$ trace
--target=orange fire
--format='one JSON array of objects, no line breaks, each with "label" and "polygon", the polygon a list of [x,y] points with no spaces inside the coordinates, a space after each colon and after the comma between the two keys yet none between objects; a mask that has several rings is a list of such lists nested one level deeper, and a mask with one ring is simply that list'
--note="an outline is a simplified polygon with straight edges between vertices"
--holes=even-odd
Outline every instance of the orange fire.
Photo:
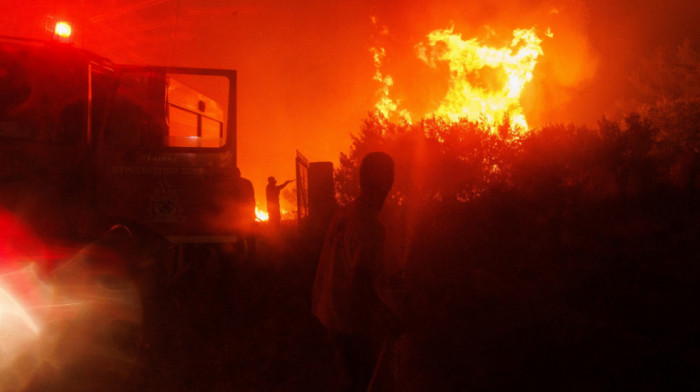
[{"label": "orange fire", "polygon": [[[269,221],[269,213],[265,210],[263,210],[256,206],[255,210],[256,220],[261,222],[265,222]],[[293,211],[288,211],[283,208],[280,208],[280,212],[282,220],[293,219],[295,212]]]},{"label": "orange fire", "polygon": [[400,102],[399,100],[394,101],[390,96],[390,89],[393,84],[393,78],[389,75],[383,75],[380,69],[382,61],[386,54],[385,49],[373,47],[371,50],[373,57],[376,70],[373,79],[381,83],[382,86],[378,93],[381,96],[375,106],[377,112],[387,118],[389,118],[392,113],[396,113],[404,120],[409,123],[411,123],[411,118],[410,114],[406,109],[402,110],[397,113],[396,111]]},{"label": "orange fire", "polygon": [[261,221],[268,221],[269,219],[269,215],[267,211],[264,211],[259,208],[256,205],[255,210],[256,220]]},{"label": "orange fire", "polygon": [[[462,119],[477,120],[488,124],[492,131],[508,117],[513,130],[517,132],[527,132],[528,125],[520,103],[520,98],[523,88],[532,78],[537,59],[542,54],[541,41],[534,29],[517,29],[513,31],[513,37],[508,45],[500,48],[488,46],[475,38],[464,40],[460,34],[454,33],[453,28],[432,31],[426,36],[427,40],[416,45],[417,57],[430,67],[436,67],[438,63],[446,63],[449,70],[449,86],[447,92],[438,106],[427,114],[453,123]],[[374,79],[382,83],[379,100],[375,106],[376,113],[388,118],[400,118],[410,123],[411,114],[398,109],[399,101],[390,99],[389,88],[394,84],[391,76],[382,74],[379,70],[384,53],[383,49],[373,48],[375,65],[377,69]],[[545,35],[551,36],[549,29]]]}]

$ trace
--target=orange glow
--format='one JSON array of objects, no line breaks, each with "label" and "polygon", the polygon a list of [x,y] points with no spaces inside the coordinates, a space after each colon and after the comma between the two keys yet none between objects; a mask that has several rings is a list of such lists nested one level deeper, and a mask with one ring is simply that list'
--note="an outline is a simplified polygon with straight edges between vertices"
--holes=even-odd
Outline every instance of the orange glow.
[{"label": "orange glow", "polygon": [[[528,125],[520,103],[520,97],[524,87],[532,78],[537,59],[542,54],[541,41],[534,29],[517,29],[513,31],[513,37],[509,45],[502,47],[493,47],[483,44],[476,38],[465,40],[451,28],[431,31],[427,36],[427,42],[419,43],[416,48],[418,58],[430,67],[437,67],[438,63],[445,63],[449,70],[449,87],[441,102],[427,115],[441,118],[449,122],[456,122],[462,119],[477,120],[488,124],[493,131],[509,116],[512,129],[517,132],[527,132]],[[391,99],[389,95],[389,88],[394,84],[390,75],[383,75],[378,70],[373,79],[382,82],[381,96],[375,107],[377,113],[389,118],[397,116],[409,122],[411,115],[404,110],[398,110],[399,102]],[[373,49],[375,66],[379,69],[384,53],[383,49]],[[546,36],[552,36],[551,31],[547,30]]]},{"label": "orange glow", "polygon": [[61,39],[65,40],[69,39],[72,33],[72,29],[69,23],[68,23],[64,21],[60,21],[56,23],[56,24],[54,32],[57,37]]}]

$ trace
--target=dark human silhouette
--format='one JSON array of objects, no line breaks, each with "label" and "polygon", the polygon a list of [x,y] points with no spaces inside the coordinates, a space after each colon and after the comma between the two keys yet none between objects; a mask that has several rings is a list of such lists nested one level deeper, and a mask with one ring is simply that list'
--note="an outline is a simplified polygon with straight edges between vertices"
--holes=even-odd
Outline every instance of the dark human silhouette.
[{"label": "dark human silhouette", "polygon": [[288,180],[280,185],[275,185],[278,183],[274,177],[270,176],[268,179],[268,184],[266,187],[266,192],[267,210],[269,217],[269,222],[276,228],[280,226],[281,218],[279,199],[280,191],[289,184],[293,180]]},{"label": "dark human silhouette", "polygon": [[360,167],[360,196],[349,205],[336,212],[326,234],[314,283],[312,299],[312,312],[325,327],[335,348],[335,355],[341,375],[341,391],[363,391],[367,389],[385,340],[396,333],[400,324],[397,316],[382,298],[380,283],[386,273],[382,257],[385,239],[385,228],[379,219],[379,214],[394,181],[394,162],[390,156],[382,152],[375,152],[365,155]]},{"label": "dark human silhouette", "polygon": [[242,232],[248,250],[248,254],[252,254],[255,248],[254,226],[256,217],[255,212],[255,202],[254,189],[251,181],[241,176],[240,170],[237,166],[234,170],[233,187],[233,197],[235,205],[235,227]]}]

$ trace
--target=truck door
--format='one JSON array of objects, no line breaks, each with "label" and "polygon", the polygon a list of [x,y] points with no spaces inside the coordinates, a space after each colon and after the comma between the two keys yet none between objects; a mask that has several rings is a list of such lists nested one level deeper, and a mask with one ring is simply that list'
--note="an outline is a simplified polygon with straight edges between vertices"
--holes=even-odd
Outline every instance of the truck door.
[{"label": "truck door", "polygon": [[143,225],[176,242],[218,242],[236,239],[236,228],[231,219],[232,174],[236,164],[236,73],[230,70],[152,67],[124,67],[116,70],[115,83],[106,105],[104,121],[98,132],[96,152],[97,182],[96,203],[101,214],[109,220]]}]

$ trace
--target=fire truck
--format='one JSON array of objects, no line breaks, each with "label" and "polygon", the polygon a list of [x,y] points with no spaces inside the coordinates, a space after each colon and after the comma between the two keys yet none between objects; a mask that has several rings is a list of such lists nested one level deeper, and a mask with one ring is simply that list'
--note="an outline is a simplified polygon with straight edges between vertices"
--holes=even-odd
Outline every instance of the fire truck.
[{"label": "fire truck", "polygon": [[[110,60],[60,40],[45,41],[0,36],[0,236],[0,314],[10,319],[0,348],[0,390],[20,390],[18,380],[48,379],[47,385],[55,385],[57,377],[70,384],[72,367],[76,363],[104,377],[103,385],[123,383],[153,357],[178,355],[179,351],[171,351],[172,341],[161,333],[194,308],[183,306],[181,298],[204,298],[218,282],[200,284],[199,273],[218,260],[219,272],[229,267],[232,255],[243,260],[249,255],[250,219],[241,207],[236,178],[236,74],[234,70],[114,64]],[[62,377],[34,371],[46,360]],[[41,296],[47,284],[62,294]],[[23,360],[14,368],[14,358],[38,358],[35,362]],[[58,242],[59,247],[46,246],[47,252],[30,250]],[[206,271],[207,278],[228,277]],[[33,320],[43,320],[44,333]],[[191,294],[197,289],[206,294]]]},{"label": "fire truck", "polygon": [[100,56],[59,40],[41,41],[0,36],[0,207],[16,215],[41,235],[83,238],[98,236],[114,224],[138,226],[176,243],[233,242],[242,237],[239,211],[233,198],[236,161],[236,74],[235,70],[130,65],[116,64]]}]

